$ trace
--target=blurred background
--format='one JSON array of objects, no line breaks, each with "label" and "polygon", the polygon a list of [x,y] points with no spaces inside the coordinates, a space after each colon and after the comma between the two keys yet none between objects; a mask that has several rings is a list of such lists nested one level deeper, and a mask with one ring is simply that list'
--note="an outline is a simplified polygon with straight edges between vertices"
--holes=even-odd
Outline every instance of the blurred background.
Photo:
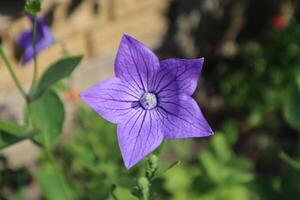
[{"label": "blurred background", "polygon": [[[300,23],[300,2],[296,0],[105,0],[44,0],[42,10],[47,23],[55,37],[56,43],[39,54],[38,61],[42,71],[51,63],[66,54],[84,54],[84,62],[64,84],[56,86],[61,91],[67,110],[67,118],[63,133],[53,151],[60,173],[64,174],[74,199],[114,199],[111,195],[111,188],[117,185],[116,194],[122,197],[118,199],[134,199],[129,192],[135,185],[136,177],[143,171],[143,162],[128,172],[123,165],[117,143],[115,126],[102,119],[79,100],[78,93],[90,86],[113,75],[114,58],[122,35],[126,33],[133,36],[153,49],[161,59],[173,57],[184,58],[205,57],[205,64],[194,96],[215,132],[213,137],[201,139],[170,140],[164,143],[160,159],[161,165],[166,166],[176,160],[182,161],[181,165],[175,167],[153,182],[152,187],[156,199],[196,200],[209,199],[232,200],[255,199],[300,199]],[[62,199],[62,189],[42,151],[28,139],[0,151],[0,199]],[[16,38],[24,30],[30,28],[30,24],[23,11],[25,2],[21,0],[0,1],[0,38],[24,86],[29,87],[32,71],[31,63],[24,67],[19,63],[23,53],[16,45]],[[23,102],[0,59],[0,119],[22,122]]]}]

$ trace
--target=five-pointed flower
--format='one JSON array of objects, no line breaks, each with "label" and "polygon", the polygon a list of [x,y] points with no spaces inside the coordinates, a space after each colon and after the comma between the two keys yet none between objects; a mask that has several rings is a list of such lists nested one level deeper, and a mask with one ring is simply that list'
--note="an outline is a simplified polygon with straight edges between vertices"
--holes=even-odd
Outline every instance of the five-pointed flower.
[{"label": "five-pointed flower", "polygon": [[[35,41],[36,49],[36,54],[37,54],[43,50],[50,46],[54,43],[54,37],[50,29],[46,25],[44,17],[40,17],[37,19],[36,36],[36,43]],[[33,37],[33,29],[31,28],[30,30],[26,30],[22,32],[16,40],[17,45],[21,48],[23,49],[24,53],[22,60],[22,65],[26,64],[34,58]],[[33,27],[33,16],[29,14],[27,15],[31,22],[31,23]]]},{"label": "five-pointed flower", "polygon": [[203,63],[203,58],[186,60],[187,59],[168,59],[160,62],[151,50],[135,39],[125,34],[121,41],[115,62],[115,73],[116,77],[105,80],[84,91],[81,95],[82,99],[100,115],[109,121],[117,124],[117,132],[119,145],[126,168],[130,168],[159,146],[164,139],[200,137],[211,136],[213,132],[204,117],[200,109],[197,104],[191,96],[196,89],[198,77],[201,71]]}]

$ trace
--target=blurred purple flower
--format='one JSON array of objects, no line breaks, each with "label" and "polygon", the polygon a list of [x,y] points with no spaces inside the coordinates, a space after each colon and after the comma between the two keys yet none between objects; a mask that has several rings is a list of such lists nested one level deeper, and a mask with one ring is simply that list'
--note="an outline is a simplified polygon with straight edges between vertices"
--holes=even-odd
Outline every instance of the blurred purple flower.
[{"label": "blurred purple flower", "polygon": [[[51,31],[46,25],[44,17],[40,17],[37,19],[37,23],[36,44],[36,54],[37,54],[43,50],[50,46],[54,43],[54,37]],[[32,39],[33,35],[33,32],[32,27],[30,30],[26,30],[21,33],[17,39],[16,42],[19,47],[23,49],[24,53],[22,60],[22,65],[26,64],[34,58],[34,52]],[[28,14],[29,15],[27,15],[31,22],[31,23],[33,27],[33,16]]]},{"label": "blurred purple flower", "polygon": [[116,77],[105,80],[84,91],[81,95],[82,99],[104,118],[118,125],[117,129],[119,145],[126,168],[130,168],[160,145],[164,138],[169,139],[181,138],[202,137],[211,136],[213,132],[203,115],[199,107],[195,101],[191,96],[196,89],[198,77],[201,71],[204,59],[168,59],[160,62],[151,50],[135,39],[127,35],[124,35],[121,42],[115,62],[115,71]]}]

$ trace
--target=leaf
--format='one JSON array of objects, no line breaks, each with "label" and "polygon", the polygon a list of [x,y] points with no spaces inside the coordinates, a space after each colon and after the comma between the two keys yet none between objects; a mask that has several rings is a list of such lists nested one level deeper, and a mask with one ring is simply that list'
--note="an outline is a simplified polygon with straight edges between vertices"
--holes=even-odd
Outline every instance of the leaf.
[{"label": "leaf", "polygon": [[74,56],[70,57],[67,57],[60,60],[51,65],[44,73],[39,81],[37,86],[34,91],[31,97],[34,100],[38,98],[49,88],[55,83],[60,80],[69,76],[79,64],[83,57],[81,56]]},{"label": "leaf", "polygon": [[236,124],[234,120],[227,120],[224,124],[222,128],[223,131],[225,135],[224,136],[226,137],[226,141],[231,145],[233,145],[237,142],[238,138],[238,133]]},{"label": "leaf", "polygon": [[162,175],[170,170],[175,167],[181,164],[181,162],[179,161],[174,161],[174,162],[170,164],[167,168],[164,169],[160,172],[154,176],[153,180],[157,178],[162,176]]},{"label": "leaf", "polygon": [[26,127],[13,123],[0,120],[0,149],[4,148],[8,146],[18,142],[22,140],[30,137],[33,136],[33,132],[28,132],[30,131],[26,130]]},{"label": "leaf", "polygon": [[[113,185],[110,179],[108,177],[107,179],[100,181],[98,179],[94,179],[90,180],[87,184],[89,189],[88,188],[88,193],[86,197],[86,199],[108,199],[109,196],[111,192],[112,186]],[[101,188],[101,190],[98,189]]]},{"label": "leaf", "polygon": [[289,92],[286,100],[284,104],[284,116],[286,120],[289,124],[292,127],[300,131],[300,91],[295,85]]},{"label": "leaf", "polygon": [[216,160],[210,152],[206,151],[205,151],[201,153],[199,157],[200,165],[203,170],[204,174],[212,181],[215,183],[221,183],[224,179],[222,171],[222,168],[220,167],[220,163]]},{"label": "leaf", "polygon": [[300,170],[300,161],[296,160],[292,158],[287,154],[284,152],[280,152],[279,157],[282,160],[286,163],[291,167],[297,170]]},{"label": "leaf", "polygon": [[246,187],[241,186],[243,185],[230,186],[224,185],[221,187],[217,189],[219,190],[215,191],[215,195],[216,195],[214,199],[231,200],[248,200],[249,198],[249,192]]},{"label": "leaf", "polygon": [[25,128],[26,127],[20,126],[17,124],[10,122],[0,120],[0,130],[8,133],[15,136],[21,136],[21,135],[23,132]]},{"label": "leaf", "polygon": [[252,170],[254,167],[254,163],[250,162],[252,161],[244,157],[240,157],[235,155],[233,159],[230,160],[227,164],[232,167],[235,168],[237,168],[245,170]]},{"label": "leaf", "polygon": [[58,177],[54,172],[43,170],[39,170],[34,173],[34,176],[39,184],[43,193],[48,200],[66,200],[67,198],[62,185],[58,178]]},{"label": "leaf", "polygon": [[33,15],[37,15],[40,11],[41,9],[41,0],[27,0],[26,3],[25,7],[25,11]]},{"label": "leaf", "polygon": [[300,89],[300,72],[298,72],[298,74],[296,76],[296,83],[299,91]]},{"label": "leaf", "polygon": [[231,157],[231,151],[225,137],[222,133],[218,133],[212,138],[211,143],[211,147],[218,161],[224,162],[228,161]]},{"label": "leaf", "polygon": [[17,137],[11,134],[0,130],[0,149],[4,148],[8,146],[18,142],[26,138],[18,137]]},{"label": "leaf", "polygon": [[120,187],[117,187],[113,189],[110,196],[109,200],[138,200],[138,198],[134,196],[130,193],[130,191]]},{"label": "leaf", "polygon": [[223,172],[225,177],[224,183],[227,185],[236,185],[248,183],[253,180],[254,176],[249,172],[242,171],[237,168],[233,168],[227,167],[222,170],[224,170]]},{"label": "leaf", "polygon": [[45,142],[50,142],[48,143],[53,144],[61,133],[62,132],[65,115],[64,106],[57,94],[51,90],[48,90],[37,100],[31,103],[28,107],[28,116],[32,122],[41,133],[34,138],[37,142],[45,145]]},{"label": "leaf", "polygon": [[176,167],[164,174],[165,181],[164,182],[164,189],[173,196],[171,197],[173,198],[166,198],[169,199],[177,200],[184,199],[192,199],[191,196],[190,190],[192,186],[193,182],[193,177],[195,177],[197,170],[194,171],[193,169],[188,167],[189,166],[181,165],[180,167]]}]

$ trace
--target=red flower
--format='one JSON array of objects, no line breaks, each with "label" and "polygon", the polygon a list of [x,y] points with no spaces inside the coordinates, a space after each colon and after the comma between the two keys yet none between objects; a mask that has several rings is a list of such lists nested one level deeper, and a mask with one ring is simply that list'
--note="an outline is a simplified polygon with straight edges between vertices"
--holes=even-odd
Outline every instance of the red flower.
[{"label": "red flower", "polygon": [[75,102],[79,99],[80,89],[78,87],[74,86],[72,86],[67,92],[65,95],[65,99],[69,102]]},{"label": "red flower", "polygon": [[285,29],[288,25],[288,22],[287,21],[283,16],[279,15],[274,15],[276,16],[272,16],[270,19],[270,22],[273,28],[280,30],[281,30]]}]

